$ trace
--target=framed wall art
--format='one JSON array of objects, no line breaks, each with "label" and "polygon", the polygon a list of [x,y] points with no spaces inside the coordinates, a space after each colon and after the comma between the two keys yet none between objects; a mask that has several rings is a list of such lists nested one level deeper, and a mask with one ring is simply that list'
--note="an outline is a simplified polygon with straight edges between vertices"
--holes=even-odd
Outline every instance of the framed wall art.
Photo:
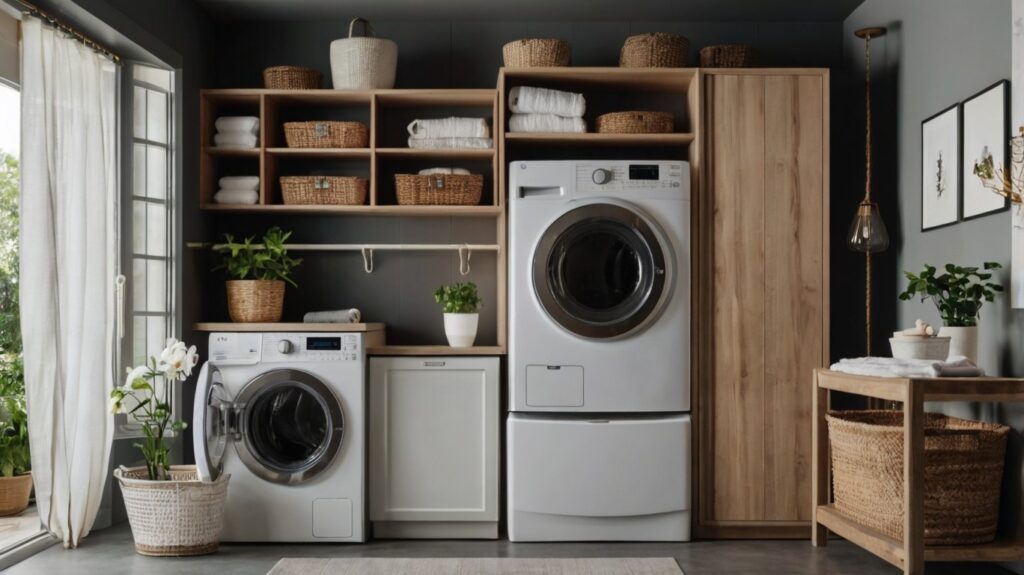
[{"label": "framed wall art", "polygon": [[921,230],[926,231],[957,223],[959,216],[961,179],[959,138],[960,122],[960,107],[958,103],[922,121],[922,151]]},{"label": "framed wall art", "polygon": [[993,165],[998,167],[999,173],[1003,173],[1007,170],[1009,134],[1008,99],[1008,81],[1002,80],[962,102],[962,139],[961,170],[962,174],[961,217],[966,220],[1000,212],[1010,207],[1008,199],[985,187],[974,173],[975,164],[990,159]]}]

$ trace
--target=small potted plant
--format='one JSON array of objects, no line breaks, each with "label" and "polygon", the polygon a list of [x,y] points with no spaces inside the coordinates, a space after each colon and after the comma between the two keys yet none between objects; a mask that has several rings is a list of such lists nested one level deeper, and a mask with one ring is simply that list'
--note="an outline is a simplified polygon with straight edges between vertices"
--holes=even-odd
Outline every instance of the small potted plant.
[{"label": "small potted plant", "polygon": [[275,226],[266,232],[261,243],[257,243],[254,235],[236,243],[232,234],[225,234],[225,243],[214,248],[222,255],[222,261],[213,270],[226,270],[230,278],[226,283],[229,316],[233,322],[248,323],[271,323],[280,321],[283,311],[286,282],[297,288],[291,277],[292,270],[300,264],[303,260],[289,257],[285,243],[292,234]]},{"label": "small potted plant", "polygon": [[479,316],[478,312],[481,302],[475,283],[469,282],[440,286],[434,293],[435,301],[442,306],[446,337],[451,347],[472,347],[477,333]]},{"label": "small potted plant", "polygon": [[0,516],[8,516],[20,513],[29,506],[33,482],[30,467],[30,453],[28,435],[28,425],[24,394],[23,371],[20,356],[8,355],[0,358],[0,430]]},{"label": "small potted plant", "polygon": [[172,385],[188,378],[198,360],[195,347],[170,338],[159,357],[151,357],[148,364],[129,369],[124,385],[110,392],[111,410],[115,413],[127,413],[142,426],[144,437],[141,443],[136,443],[145,461],[145,467],[120,468],[113,472],[121,487],[137,552],[144,555],[163,556],[182,556],[208,554],[217,550],[223,526],[224,511],[229,475],[225,474],[209,484],[200,481],[194,465],[180,466],[170,464],[170,450],[165,438],[170,432],[182,432],[188,425],[184,422],[173,418],[171,409]]},{"label": "small potted plant", "polygon": [[977,323],[980,310],[984,302],[993,302],[996,294],[1004,290],[1000,284],[990,281],[994,271],[1003,267],[997,262],[985,262],[982,268],[957,266],[953,264],[946,264],[942,273],[938,273],[936,267],[926,264],[920,273],[905,272],[908,282],[907,289],[898,297],[905,302],[919,296],[921,300],[931,299],[939,311],[943,324],[939,334],[951,337],[949,354],[962,356],[977,362]]}]

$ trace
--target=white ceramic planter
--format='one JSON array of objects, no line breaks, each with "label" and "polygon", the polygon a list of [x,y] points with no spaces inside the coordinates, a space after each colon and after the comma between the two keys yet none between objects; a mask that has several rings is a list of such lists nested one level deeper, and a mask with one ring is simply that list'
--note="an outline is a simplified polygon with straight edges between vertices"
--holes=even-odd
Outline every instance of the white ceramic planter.
[{"label": "white ceramic planter", "polygon": [[474,343],[477,332],[479,315],[478,313],[444,313],[445,334],[451,347],[471,347]]},{"label": "white ceramic planter", "polygon": [[943,326],[940,331],[940,335],[951,337],[950,343],[949,356],[963,356],[977,364],[978,340],[978,326],[960,327]]},{"label": "white ceramic planter", "polygon": [[947,337],[892,337],[890,343],[893,357],[900,359],[924,359],[941,361],[946,359],[949,355],[951,339]]}]

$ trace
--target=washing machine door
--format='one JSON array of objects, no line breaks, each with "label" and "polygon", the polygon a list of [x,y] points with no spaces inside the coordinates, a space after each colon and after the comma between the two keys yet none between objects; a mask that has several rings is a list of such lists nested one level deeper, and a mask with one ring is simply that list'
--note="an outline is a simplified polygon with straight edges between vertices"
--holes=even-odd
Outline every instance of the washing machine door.
[{"label": "washing machine door", "polygon": [[285,484],[303,483],[316,477],[330,466],[342,448],[345,431],[343,411],[339,399],[321,379],[304,371],[293,369],[276,369],[259,375],[244,386],[234,400],[236,451],[247,468],[256,475],[270,482]]},{"label": "washing machine door", "polygon": [[561,327],[578,336],[593,339],[608,339],[621,337],[641,329],[656,316],[662,306],[670,270],[667,266],[670,248],[660,232],[635,208],[624,203],[593,202],[582,205],[567,212],[554,221],[544,233],[534,252],[532,264],[534,290],[545,312]]},{"label": "washing machine door", "polygon": [[193,442],[196,452],[197,474],[202,481],[213,481],[221,474],[223,467],[223,458],[229,439],[229,434],[226,424],[232,403],[223,385],[222,374],[217,367],[204,362],[199,375],[193,417]]}]

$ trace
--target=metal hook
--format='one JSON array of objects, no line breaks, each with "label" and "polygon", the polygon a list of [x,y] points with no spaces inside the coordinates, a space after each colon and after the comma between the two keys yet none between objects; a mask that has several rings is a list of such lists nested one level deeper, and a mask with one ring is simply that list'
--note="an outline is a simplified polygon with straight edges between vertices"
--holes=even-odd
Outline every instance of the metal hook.
[{"label": "metal hook", "polygon": [[459,270],[461,275],[465,276],[470,273],[470,262],[472,251],[467,244],[459,247],[458,251],[460,260],[460,266]]},{"label": "metal hook", "polygon": [[373,250],[365,247],[362,247],[361,251],[364,262],[364,271],[368,274],[372,273],[374,269],[373,258]]}]

